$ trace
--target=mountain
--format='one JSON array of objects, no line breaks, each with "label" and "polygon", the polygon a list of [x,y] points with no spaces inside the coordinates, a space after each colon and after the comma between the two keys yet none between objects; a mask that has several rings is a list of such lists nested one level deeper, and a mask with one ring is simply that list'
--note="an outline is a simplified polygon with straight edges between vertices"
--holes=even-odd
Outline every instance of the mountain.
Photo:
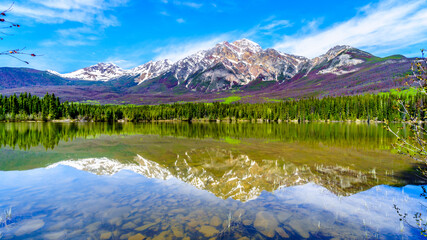
[{"label": "mountain", "polygon": [[235,94],[245,97],[242,101],[257,102],[275,99],[348,95],[372,92],[386,91],[403,85],[412,60],[400,55],[395,55],[385,58],[380,58],[356,48],[348,46],[335,46],[321,56],[312,59],[283,53],[274,49],[263,49],[257,44],[245,38],[232,42],[222,42],[209,49],[197,52],[173,63],[169,60],[152,61],[128,70],[122,69],[113,63],[101,63],[69,73],[62,74],[51,71],[5,68],[0,79],[0,93],[8,95],[24,91],[43,96],[48,90],[68,101],[96,100],[106,103],[130,103],[139,104],[170,103],[180,101],[214,101]]},{"label": "mountain", "polygon": [[134,68],[130,70],[130,75],[137,75],[136,82],[139,84],[148,79],[152,79],[157,77],[168,71],[172,66],[172,62],[171,61],[166,59],[167,60],[161,60],[154,62],[151,61],[147,63]]},{"label": "mountain", "polygon": [[232,43],[226,42],[219,43],[212,49],[202,51],[180,60],[173,65],[169,71],[177,81],[178,85],[182,84],[189,89],[201,91],[215,91],[228,89],[236,85],[246,85],[260,76],[266,81],[278,81],[292,78],[298,71],[299,66],[303,63],[308,61],[308,59],[281,53],[273,49],[269,49],[263,50],[258,44],[246,39],[242,39]]},{"label": "mountain", "polygon": [[50,73],[55,74],[61,77],[69,79],[83,80],[92,81],[108,81],[112,79],[120,77],[127,74],[129,72],[122,69],[116,65],[112,63],[98,63],[98,64],[91,66],[69,73],[65,74],[61,74],[54,71],[48,70]]},{"label": "mountain", "polygon": [[154,62],[149,62],[130,70],[124,70],[113,64],[100,63],[96,65],[81,69],[71,73],[61,74],[51,71],[50,72],[62,77],[70,79],[74,79],[96,81],[107,81],[127,75],[138,76],[135,81],[139,84],[147,80],[156,78],[164,74],[172,76],[176,79],[177,85],[185,84],[185,88],[203,91],[228,89],[234,85],[245,85],[254,80],[260,76],[266,81],[278,81],[292,78],[298,71],[298,67],[309,60],[303,57],[299,57],[281,53],[273,49],[268,49],[264,50],[257,44],[247,39],[242,39],[232,43],[224,42],[218,44],[211,49],[200,51],[174,63],[169,60],[162,60]]}]

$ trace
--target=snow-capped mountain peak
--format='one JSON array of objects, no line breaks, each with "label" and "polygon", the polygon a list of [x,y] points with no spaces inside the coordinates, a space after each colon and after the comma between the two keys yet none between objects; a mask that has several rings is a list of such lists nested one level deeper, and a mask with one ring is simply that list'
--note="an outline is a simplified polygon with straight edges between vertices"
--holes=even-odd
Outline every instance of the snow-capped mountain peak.
[{"label": "snow-capped mountain peak", "polygon": [[164,60],[155,61],[155,62],[151,61],[147,63],[134,68],[130,70],[131,75],[139,75],[139,77],[135,80],[139,84],[146,80],[155,78],[159,76],[169,70],[173,64],[171,60],[166,59]]},{"label": "snow-capped mountain peak", "polygon": [[242,38],[244,39],[234,41],[232,44],[242,49],[253,52],[258,52],[262,50],[261,46],[258,44],[252,41],[245,38]]},{"label": "snow-capped mountain peak", "polygon": [[52,73],[68,79],[88,80],[89,81],[105,81],[122,76],[128,72],[122,69],[116,65],[112,63],[98,63],[98,64],[74,71],[74,72],[63,74],[59,74],[53,71],[49,71]]},{"label": "snow-capped mountain peak", "polygon": [[226,41],[217,44],[213,47],[188,56],[174,63],[168,60],[151,61],[129,70],[125,70],[112,63],[101,63],[66,74],[60,74],[53,71],[48,72],[65,78],[72,79],[96,81],[107,81],[124,76],[132,77],[136,83],[140,84],[148,80],[167,80],[173,86],[179,86],[195,91],[217,91],[229,89],[236,85],[240,86],[248,84],[256,79],[264,81],[275,81],[280,82],[291,79],[300,72],[305,72],[306,75],[314,69],[320,74],[332,73],[338,75],[346,74],[356,70],[349,68],[364,62],[363,58],[353,58],[360,53],[364,56],[369,53],[344,45],[335,46],[324,54],[311,60],[304,57],[282,53],[274,49],[262,49],[260,45],[250,40],[244,38],[230,43]]}]

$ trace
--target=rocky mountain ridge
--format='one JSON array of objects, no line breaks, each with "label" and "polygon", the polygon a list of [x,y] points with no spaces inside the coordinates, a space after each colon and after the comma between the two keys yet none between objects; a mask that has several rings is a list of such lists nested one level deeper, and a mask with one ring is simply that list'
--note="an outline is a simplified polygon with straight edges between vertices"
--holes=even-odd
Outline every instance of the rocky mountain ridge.
[{"label": "rocky mountain ridge", "polygon": [[[274,81],[279,82],[291,79],[299,73],[307,74],[322,65],[331,62],[329,67],[322,70],[319,74],[330,73],[340,75],[356,71],[357,67],[347,71],[346,68],[360,64],[365,61],[345,53],[351,51],[364,52],[349,46],[336,46],[323,55],[313,59],[282,53],[274,49],[262,49],[258,44],[247,39],[242,39],[230,43],[225,41],[218,44],[211,49],[203,50],[182,59],[174,63],[169,60],[162,60],[154,62],[149,62],[129,70],[125,70],[112,63],[101,63],[66,74],[62,74],[52,71],[50,73],[69,79],[95,81],[108,81],[125,76],[134,76],[137,84],[158,78],[171,78],[175,85],[182,85],[189,90],[208,91],[225,90],[237,85],[242,86],[247,85],[257,79],[264,81]],[[365,55],[374,56],[367,53]]]}]

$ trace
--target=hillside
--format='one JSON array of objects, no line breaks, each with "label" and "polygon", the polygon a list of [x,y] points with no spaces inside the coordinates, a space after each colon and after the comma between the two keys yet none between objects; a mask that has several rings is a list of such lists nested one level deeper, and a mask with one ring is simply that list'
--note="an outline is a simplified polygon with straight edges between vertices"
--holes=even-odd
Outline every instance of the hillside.
[{"label": "hillside", "polygon": [[49,70],[45,71],[23,68],[0,68],[0,94],[9,95],[14,93],[27,92],[41,96],[47,92],[54,93],[63,100],[83,102],[89,100],[110,103],[156,104],[189,101],[219,101],[230,96],[238,96],[241,102],[275,101],[280,99],[348,95],[386,91],[403,85],[412,60],[399,55],[382,58],[349,46],[336,46],[324,54],[313,59],[282,53],[274,49],[263,49],[257,44],[245,38],[231,43],[227,42],[218,43],[215,47],[193,54],[174,63],[168,60],[149,62],[129,70],[125,70],[113,64],[103,63],[77,70],[71,73],[62,74]]}]

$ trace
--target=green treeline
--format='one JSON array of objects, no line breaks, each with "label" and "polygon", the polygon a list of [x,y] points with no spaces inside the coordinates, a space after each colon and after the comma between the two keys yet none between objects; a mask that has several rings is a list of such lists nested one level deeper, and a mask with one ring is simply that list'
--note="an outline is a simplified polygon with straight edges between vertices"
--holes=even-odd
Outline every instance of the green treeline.
[{"label": "green treeline", "polygon": [[[5,96],[0,95],[0,121],[16,121],[39,120],[43,121],[65,119],[69,119],[100,122],[111,122],[119,120],[132,121],[181,120],[189,121],[194,120],[247,120],[254,121],[258,120],[277,121],[307,121],[328,120],[332,121],[357,120],[387,120],[392,121],[405,119],[405,117],[399,110],[397,103],[400,96],[391,94],[374,95],[370,94],[353,96],[329,97],[320,99],[314,98],[268,103],[256,103],[252,104],[242,103],[225,104],[217,102],[211,103],[195,103],[151,105],[96,105],[62,102],[53,94],[47,94],[42,98],[25,93],[19,95]],[[405,96],[405,104],[412,114],[418,114],[420,119],[424,119],[424,112],[420,106],[427,98],[425,94],[419,94],[412,96]]]}]

